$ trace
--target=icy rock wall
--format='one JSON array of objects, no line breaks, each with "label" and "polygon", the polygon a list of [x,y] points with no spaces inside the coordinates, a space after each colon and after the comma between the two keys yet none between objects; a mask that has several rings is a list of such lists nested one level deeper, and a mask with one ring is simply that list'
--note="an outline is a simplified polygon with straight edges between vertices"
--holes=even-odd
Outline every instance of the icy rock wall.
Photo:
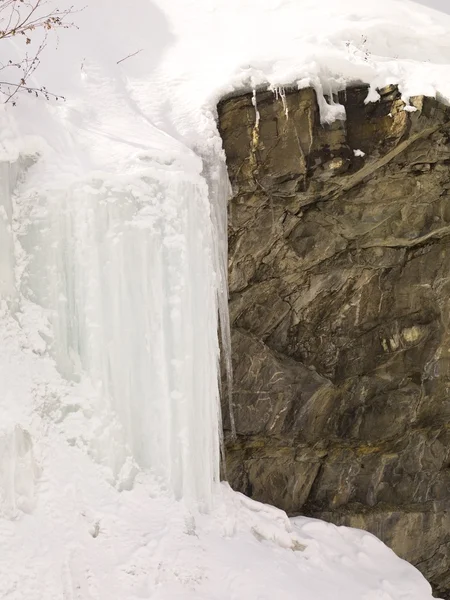
[{"label": "icy rock wall", "polygon": [[[43,307],[51,325],[47,343],[62,375],[76,386],[85,379],[94,386],[98,399],[98,415],[107,424],[115,414],[120,424],[113,449],[110,435],[105,435],[104,447],[97,447],[97,458],[111,464],[116,462],[116,473],[120,470],[125,448],[140,467],[155,472],[175,495],[196,501],[204,508],[209,507],[219,468],[219,441],[217,307],[217,282],[208,187],[202,176],[166,165],[151,166],[144,161],[130,172],[74,182],[65,189],[44,188],[32,185],[32,173],[17,187],[13,204],[17,246],[24,255],[20,285],[21,295]],[[1,296],[11,292],[14,256],[9,238],[2,236],[3,244],[9,244],[2,265]],[[1,227],[9,227],[11,209],[6,191],[14,182],[6,176],[2,189],[3,209]]]}]

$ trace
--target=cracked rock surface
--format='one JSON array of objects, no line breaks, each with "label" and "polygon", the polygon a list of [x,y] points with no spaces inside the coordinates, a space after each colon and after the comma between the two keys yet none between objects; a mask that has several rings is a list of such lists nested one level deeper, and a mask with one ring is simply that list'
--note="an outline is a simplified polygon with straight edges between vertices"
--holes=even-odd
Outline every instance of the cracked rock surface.
[{"label": "cracked rock surface", "polygon": [[[317,97],[312,89],[288,91],[281,97],[265,91],[256,94],[257,115],[251,94],[224,100],[217,109],[233,193],[229,208],[229,267],[234,379],[233,400],[237,437],[227,441],[227,475],[233,487],[259,500],[280,506],[290,514],[305,514],[371,531],[423,572],[442,596],[450,591],[450,109],[431,98],[415,97],[407,111],[395,86],[381,90],[379,102],[366,104],[367,87],[351,87],[334,99],[345,106],[348,119],[321,126]],[[224,426],[230,425],[224,405]]]}]

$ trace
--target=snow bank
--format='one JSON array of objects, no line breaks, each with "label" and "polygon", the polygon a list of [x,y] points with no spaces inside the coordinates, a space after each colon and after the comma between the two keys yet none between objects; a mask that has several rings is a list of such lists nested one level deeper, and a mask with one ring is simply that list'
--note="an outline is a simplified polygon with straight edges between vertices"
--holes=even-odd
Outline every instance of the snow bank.
[{"label": "snow bank", "polygon": [[[450,19],[405,0],[379,0],[375,3],[297,0],[135,0],[131,3],[95,0],[76,16],[80,30],[63,31],[57,50],[48,46],[35,82],[67,97],[63,104],[21,96],[16,108],[0,106],[0,541],[0,596],[13,600],[175,598],[313,600],[428,600],[432,591],[419,573],[370,535],[305,519],[288,520],[282,512],[253,502],[218,484],[219,445],[217,313],[221,314],[226,348],[226,204],[228,185],[215,117],[215,104],[222,95],[268,85],[283,98],[283,85],[315,86],[325,121],[342,115],[343,108],[331,101],[332,94],[352,82],[370,83],[369,100],[377,99],[376,88],[397,82],[405,98],[422,92],[450,101]],[[4,51],[20,52],[20,41],[14,40]]]}]

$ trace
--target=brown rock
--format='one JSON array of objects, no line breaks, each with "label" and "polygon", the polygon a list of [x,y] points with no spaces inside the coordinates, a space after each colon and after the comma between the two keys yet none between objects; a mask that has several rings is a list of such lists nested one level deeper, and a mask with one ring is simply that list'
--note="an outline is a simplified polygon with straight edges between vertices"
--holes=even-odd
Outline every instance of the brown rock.
[{"label": "brown rock", "polygon": [[440,593],[450,589],[450,109],[430,98],[413,98],[414,112],[406,111],[396,87],[381,90],[379,103],[364,104],[367,87],[350,88],[333,100],[344,104],[348,120],[322,126],[314,90],[286,91],[285,105],[270,92],[257,93],[258,122],[250,94],[224,100],[219,106],[219,121],[234,195],[229,206],[229,264],[234,374],[233,401],[238,439],[228,439],[228,475],[232,486],[258,499],[278,506],[293,514],[307,514],[372,531],[422,570]]}]

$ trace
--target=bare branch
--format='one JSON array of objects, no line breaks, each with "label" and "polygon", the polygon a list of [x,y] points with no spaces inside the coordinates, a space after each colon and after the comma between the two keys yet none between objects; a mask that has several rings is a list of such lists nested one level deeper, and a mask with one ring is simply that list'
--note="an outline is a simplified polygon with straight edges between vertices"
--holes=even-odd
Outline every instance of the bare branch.
[{"label": "bare branch", "polygon": [[0,72],[2,72],[2,79],[6,74],[5,81],[0,81],[0,96],[4,97],[5,102],[11,101],[19,92],[23,92],[57,99],[62,98],[61,96],[48,92],[45,87],[37,87],[28,84],[28,81],[40,64],[40,57],[47,44],[49,34],[59,29],[66,29],[76,26],[69,18],[77,12],[73,6],[63,10],[53,7],[54,0],[0,0],[0,41],[22,36],[26,47],[33,46],[34,35],[40,31],[38,47],[31,53],[25,52],[24,58],[17,60],[9,60],[0,62]]},{"label": "bare branch", "polygon": [[[47,100],[51,98],[58,100],[65,100],[65,97],[61,95],[58,95],[48,91],[45,87],[37,88],[39,87],[33,87],[21,84],[13,84],[9,82],[0,81],[0,93],[7,97],[4,103],[6,103],[13,99],[18,91],[23,91],[29,94],[33,94],[37,97],[40,96],[44,96]],[[12,90],[9,94],[4,88]],[[13,100],[12,104],[15,104],[15,101]]]},{"label": "bare branch", "polygon": [[138,54],[144,50],[142,49],[138,50],[137,51],[126,56],[117,62],[116,64],[120,64],[121,63],[129,58],[130,58],[137,55]]}]

